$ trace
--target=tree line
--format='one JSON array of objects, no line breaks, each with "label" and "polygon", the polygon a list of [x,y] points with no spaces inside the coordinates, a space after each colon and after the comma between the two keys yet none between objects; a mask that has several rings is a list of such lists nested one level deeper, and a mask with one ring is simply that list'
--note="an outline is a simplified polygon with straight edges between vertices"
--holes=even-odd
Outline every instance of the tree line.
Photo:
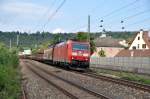
[{"label": "tree line", "polygon": [[[41,46],[43,43],[48,42],[52,42],[50,41],[54,40],[54,42],[59,41],[64,41],[70,39],[76,39],[77,35],[77,33],[61,33],[55,34],[48,32],[44,32],[28,33],[26,32],[22,33],[17,31],[15,32],[4,32],[0,31],[0,42],[4,43],[8,48],[10,45],[10,41],[11,39],[11,43],[12,47],[17,47],[17,35],[19,35],[19,41],[18,46],[20,49],[23,48],[27,47],[31,48],[35,48]],[[130,38],[134,36],[136,32],[114,32],[108,31],[110,32],[105,32],[107,36],[111,36],[112,38],[119,39],[126,39]],[[100,32],[96,32],[98,33],[90,33],[91,40],[92,39],[94,39],[98,37],[103,33]]]}]

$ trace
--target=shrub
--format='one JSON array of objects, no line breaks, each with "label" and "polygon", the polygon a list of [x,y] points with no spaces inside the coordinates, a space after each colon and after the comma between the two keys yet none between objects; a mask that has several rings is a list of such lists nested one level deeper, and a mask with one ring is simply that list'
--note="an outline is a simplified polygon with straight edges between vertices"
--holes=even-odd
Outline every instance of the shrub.
[{"label": "shrub", "polygon": [[17,66],[18,66],[19,60],[18,61],[17,51],[13,49],[11,50],[7,49],[3,44],[0,44],[0,99],[18,99],[20,94],[20,78]]},{"label": "shrub", "polygon": [[105,56],[105,52],[102,48],[98,53],[100,57],[105,57],[106,55]]}]

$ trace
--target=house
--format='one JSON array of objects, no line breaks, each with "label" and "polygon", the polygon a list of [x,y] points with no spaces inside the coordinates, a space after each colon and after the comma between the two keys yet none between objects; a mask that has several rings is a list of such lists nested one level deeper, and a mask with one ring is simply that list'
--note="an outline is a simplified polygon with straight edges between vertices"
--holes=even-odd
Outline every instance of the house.
[{"label": "house", "polygon": [[118,39],[114,39],[110,37],[102,37],[104,38],[100,37],[95,40],[96,48],[96,53],[95,51],[91,57],[100,57],[99,53],[102,49],[104,52],[106,57],[112,57],[116,56],[117,53],[124,49],[124,47],[118,42],[122,41]]},{"label": "house", "polygon": [[130,47],[129,46],[129,50],[135,50],[133,49],[141,50],[146,49],[150,49],[150,32],[146,31],[141,31],[138,33],[137,34],[134,39]]},{"label": "house", "polygon": [[132,44],[130,45],[129,49],[123,50],[122,50],[115,56],[118,57],[150,57],[150,32],[146,31],[141,31],[138,33],[137,34],[133,40]]}]

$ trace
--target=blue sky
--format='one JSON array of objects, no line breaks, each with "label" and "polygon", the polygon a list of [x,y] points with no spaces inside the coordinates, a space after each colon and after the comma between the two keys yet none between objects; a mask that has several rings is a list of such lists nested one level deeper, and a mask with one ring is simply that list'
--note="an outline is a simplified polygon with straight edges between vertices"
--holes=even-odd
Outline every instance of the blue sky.
[{"label": "blue sky", "polygon": [[[91,30],[92,32],[96,32],[100,31],[104,28],[106,29],[104,30],[118,31],[122,31],[121,27],[124,26],[126,31],[127,30],[139,30],[142,28],[147,30],[150,29],[150,0],[96,0],[66,0],[65,4],[62,7],[50,21],[47,21],[49,17],[57,8],[63,1],[64,0],[0,0],[0,30],[3,31],[16,31],[18,30],[22,32],[32,32],[39,31],[60,32],[72,32],[83,31],[87,31],[87,16],[91,14]],[[103,24],[103,28],[98,27]],[[131,4],[129,3],[132,3],[132,5],[128,6],[125,5]],[[123,19],[124,23],[119,22]],[[123,6],[127,6],[126,7],[122,9]],[[100,22],[100,20],[102,20],[105,22]],[[118,9],[121,8],[120,10]],[[45,26],[43,25],[46,24]]]}]

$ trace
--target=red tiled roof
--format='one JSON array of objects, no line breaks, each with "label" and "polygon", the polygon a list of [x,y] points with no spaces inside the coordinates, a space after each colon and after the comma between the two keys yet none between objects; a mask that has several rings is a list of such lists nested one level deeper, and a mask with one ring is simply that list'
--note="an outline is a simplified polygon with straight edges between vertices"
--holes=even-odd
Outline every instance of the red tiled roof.
[{"label": "red tiled roof", "polygon": [[146,31],[144,32],[143,33],[143,38],[145,42],[149,49],[150,47],[150,38],[147,31]]},{"label": "red tiled roof", "polygon": [[115,56],[118,57],[131,57],[131,54],[133,54],[133,57],[150,57],[150,50],[122,50]]},{"label": "red tiled roof", "polygon": [[[142,35],[143,39],[148,47],[149,49],[150,47],[150,36],[148,35],[148,31],[143,31],[143,37]],[[138,34],[140,33],[137,33],[132,42],[133,42],[137,35]],[[130,49],[131,44],[129,47]]]}]

